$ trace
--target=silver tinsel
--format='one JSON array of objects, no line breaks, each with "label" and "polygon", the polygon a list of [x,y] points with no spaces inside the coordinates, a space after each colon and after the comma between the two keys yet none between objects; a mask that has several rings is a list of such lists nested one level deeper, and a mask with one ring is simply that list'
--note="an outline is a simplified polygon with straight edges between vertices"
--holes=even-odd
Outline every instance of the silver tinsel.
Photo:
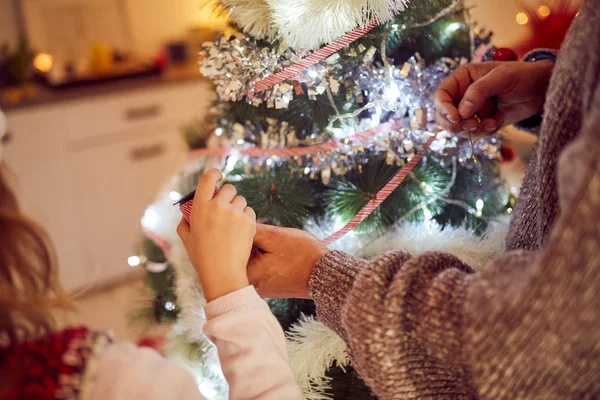
[{"label": "silver tinsel", "polygon": [[[276,85],[259,93],[254,93],[254,86],[256,82],[271,76],[296,63],[306,56],[309,52],[303,51],[298,53],[288,48],[279,48],[259,47],[257,42],[240,34],[227,38],[223,36],[215,42],[205,42],[202,47],[201,56],[204,60],[200,70],[203,75],[213,81],[219,98],[224,101],[238,101],[245,99],[256,106],[265,103],[268,108],[274,108],[278,109],[287,108],[295,95],[306,95],[312,100],[326,91],[328,87],[334,94],[338,92],[340,86],[339,79],[340,65],[337,61],[340,56],[334,55],[312,66],[288,81]],[[306,94],[302,87],[301,82],[306,88]]]},{"label": "silver tinsel", "polygon": [[[308,52],[297,53],[287,48],[260,47],[256,41],[238,35],[203,44],[202,56],[205,60],[201,68],[202,73],[212,81],[221,100],[232,102],[245,100],[256,106],[263,104],[270,108],[280,109],[287,108],[295,96],[305,96],[310,100],[315,100],[317,96],[327,96],[336,112],[331,118],[329,126],[322,132],[314,132],[300,141],[294,128],[284,121],[268,118],[262,124],[234,123],[221,119],[219,126],[220,145],[239,149],[242,153],[249,148],[274,149],[313,145],[337,138],[345,144],[336,150],[298,157],[256,157],[244,156],[240,159],[246,172],[286,162],[314,178],[320,176],[324,183],[328,183],[332,176],[345,174],[350,169],[359,168],[366,157],[365,150],[385,153],[388,164],[404,165],[434,130],[434,92],[440,83],[467,60],[444,58],[428,65],[417,53],[401,66],[383,65],[375,61],[376,47],[366,48],[360,45],[347,47],[344,52],[361,60],[350,67],[341,65],[342,59],[337,53],[314,65],[293,78],[260,93],[254,93],[253,89],[256,82],[279,72],[307,56]],[[428,154],[449,168],[453,157],[464,167],[474,168],[469,141],[440,131]],[[404,127],[395,131],[380,133],[361,143],[343,140],[353,134],[391,120],[404,119]],[[475,156],[479,159],[500,160],[500,139],[498,135],[482,138],[475,147]],[[341,86],[346,94],[347,106],[339,110],[333,103],[332,95],[339,93]]]}]

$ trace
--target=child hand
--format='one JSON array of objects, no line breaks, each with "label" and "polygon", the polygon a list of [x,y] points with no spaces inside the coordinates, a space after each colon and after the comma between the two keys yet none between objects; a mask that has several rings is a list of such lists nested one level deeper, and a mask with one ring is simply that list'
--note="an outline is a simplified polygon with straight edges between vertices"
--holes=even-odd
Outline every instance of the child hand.
[{"label": "child hand", "polygon": [[246,268],[251,252],[253,239],[256,229],[256,217],[254,211],[248,206],[244,197],[238,196],[235,188],[231,185],[223,185],[216,197],[212,198],[216,184],[223,178],[221,172],[213,169],[205,173],[199,181],[195,195],[190,218],[190,226],[182,219],[177,230],[192,263],[197,273],[207,301],[211,301],[249,285]]}]

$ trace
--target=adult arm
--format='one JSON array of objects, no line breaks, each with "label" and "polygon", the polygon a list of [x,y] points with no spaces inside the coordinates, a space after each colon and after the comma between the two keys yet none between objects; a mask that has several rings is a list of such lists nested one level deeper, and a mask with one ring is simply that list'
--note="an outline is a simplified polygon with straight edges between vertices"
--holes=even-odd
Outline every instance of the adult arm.
[{"label": "adult arm", "polygon": [[311,297],[315,300],[319,318],[347,341],[356,368],[381,399],[402,398],[557,398],[577,398],[600,394],[600,366],[597,361],[600,355],[600,250],[600,89],[596,93],[578,138],[562,154],[558,172],[560,207],[562,211],[544,248],[538,253],[519,251],[506,253],[478,273],[473,273],[469,267],[450,254],[430,253],[415,257],[403,252],[389,253],[370,263],[339,252],[330,252],[321,259],[313,270],[309,285]]}]

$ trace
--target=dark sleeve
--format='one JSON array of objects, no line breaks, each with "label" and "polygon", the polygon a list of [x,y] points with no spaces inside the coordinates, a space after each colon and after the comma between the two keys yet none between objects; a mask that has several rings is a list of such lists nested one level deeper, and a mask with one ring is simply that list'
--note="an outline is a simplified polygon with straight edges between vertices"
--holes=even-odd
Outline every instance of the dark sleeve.
[{"label": "dark sleeve", "polygon": [[[537,114],[529,118],[519,122],[514,126],[521,130],[527,131],[536,135],[539,135],[541,126],[543,121],[543,110]],[[556,50],[542,49],[538,49],[530,52],[523,57],[523,61],[532,62],[543,60],[549,60],[556,61],[557,56],[558,52]]]},{"label": "dark sleeve", "polygon": [[317,305],[317,313],[321,320],[345,339],[357,370],[381,400],[401,398],[438,399],[474,398],[600,398],[600,285],[600,90],[580,135],[563,153],[559,166],[559,196],[562,211],[544,248],[538,252],[515,251],[506,253],[477,273],[451,254],[432,253],[415,256],[402,252],[388,253],[370,263],[338,252],[330,252],[317,264],[310,282],[310,292]]}]

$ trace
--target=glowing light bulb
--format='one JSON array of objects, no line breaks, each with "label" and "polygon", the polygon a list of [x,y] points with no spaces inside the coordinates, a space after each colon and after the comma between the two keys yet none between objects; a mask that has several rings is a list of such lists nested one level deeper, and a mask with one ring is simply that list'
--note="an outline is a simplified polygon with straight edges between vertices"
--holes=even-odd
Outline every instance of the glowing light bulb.
[{"label": "glowing light bulb", "polygon": [[175,191],[171,191],[169,194],[169,199],[176,202],[180,200],[182,197],[183,196],[179,193]]},{"label": "glowing light bulb", "polygon": [[141,260],[139,256],[130,256],[127,261],[129,266],[134,267],[139,266],[141,262]]},{"label": "glowing light bulb", "polygon": [[484,206],[484,202],[482,199],[478,199],[476,202],[476,214],[474,214],[478,217],[481,217],[482,215],[482,211]]},{"label": "glowing light bulb", "polygon": [[164,306],[167,311],[171,311],[175,310],[176,306],[173,302],[167,301]]},{"label": "glowing light bulb", "polygon": [[208,398],[212,398],[218,394],[217,390],[216,390],[211,382],[207,380],[203,380],[198,386],[201,394]]},{"label": "glowing light bulb", "polygon": [[269,158],[269,159],[266,160],[266,164],[267,166],[271,166],[273,164],[273,160]]},{"label": "glowing light bulb", "polygon": [[225,176],[229,175],[233,170],[239,161],[240,159],[240,153],[236,152],[235,152],[228,157],[226,162],[225,164],[225,168],[222,170],[222,174]]},{"label": "glowing light bulb", "polygon": [[244,140],[242,139],[238,139],[237,142],[238,145],[240,145],[244,144]]},{"label": "glowing light bulb", "polygon": [[425,219],[429,221],[430,220],[434,217],[433,216],[430,210],[425,206],[422,209]]},{"label": "glowing light bulb", "polygon": [[223,133],[223,129],[221,128],[216,128],[215,131],[215,135],[217,136],[221,136]]},{"label": "glowing light bulb", "polygon": [[344,227],[344,222],[341,217],[336,217],[335,221],[334,222],[334,231],[337,231]]},{"label": "glowing light bulb", "polygon": [[35,68],[39,71],[43,73],[49,73],[52,68],[54,64],[54,58],[49,54],[45,53],[41,53],[37,55],[36,55],[33,62]]},{"label": "glowing light bulb", "polygon": [[433,188],[428,183],[424,182],[422,182],[421,186],[425,192],[431,193],[433,192]]},{"label": "glowing light bulb", "polygon": [[304,174],[308,175],[310,172],[310,167],[306,167],[304,170]]},{"label": "glowing light bulb", "polygon": [[462,24],[459,22],[454,22],[450,24],[449,24],[447,28],[446,27],[446,32],[449,33],[449,34],[454,32],[461,28]]},{"label": "glowing light bulb", "polygon": [[143,226],[149,229],[153,229],[156,225],[159,219],[159,215],[153,208],[149,208],[145,211],[144,215],[141,220],[142,226]]},{"label": "glowing light bulb", "polygon": [[538,13],[540,17],[545,18],[547,17],[551,14],[551,10],[549,6],[545,5],[541,5],[538,9]]},{"label": "glowing light bulb", "polygon": [[400,96],[400,91],[398,86],[396,82],[392,81],[389,86],[385,87],[383,96],[386,101],[396,101]]},{"label": "glowing light bulb", "polygon": [[523,25],[527,24],[529,22],[529,18],[527,14],[523,12],[519,12],[516,16],[516,20],[518,24]]}]

